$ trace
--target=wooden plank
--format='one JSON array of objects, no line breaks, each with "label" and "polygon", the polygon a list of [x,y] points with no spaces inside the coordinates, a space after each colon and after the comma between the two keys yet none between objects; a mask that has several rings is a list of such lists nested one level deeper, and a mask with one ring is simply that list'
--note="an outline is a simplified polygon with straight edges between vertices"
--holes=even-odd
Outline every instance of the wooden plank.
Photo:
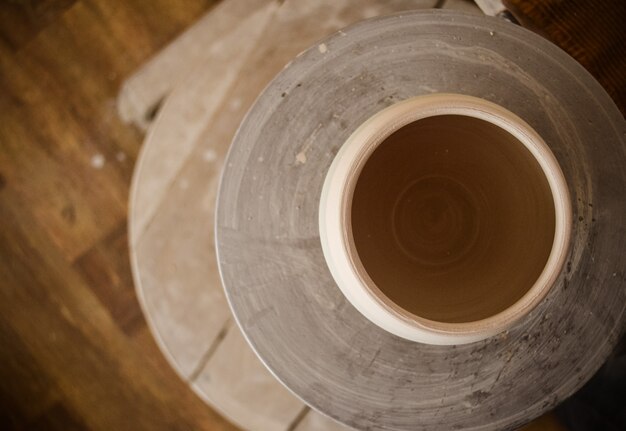
[{"label": "wooden plank", "polygon": [[[131,244],[135,244],[146,228],[180,170],[189,157],[206,125],[225,102],[228,90],[233,85],[248,54],[254,49],[255,41],[259,36],[276,9],[276,3],[269,3],[241,21],[228,21],[230,31],[214,42],[207,59],[198,63],[192,62],[189,66],[191,71],[183,76],[183,83],[167,101],[164,112],[147,136],[139,163],[136,170],[131,198]],[[220,161],[211,152],[201,155],[209,164]],[[155,79],[160,79],[164,86],[168,81],[168,75],[153,77],[149,74],[146,86]],[[168,51],[156,60],[157,64],[167,60],[157,60],[163,58],[169,59],[176,54]]]},{"label": "wooden plank", "polygon": [[457,10],[475,15],[483,15],[483,13],[479,7],[478,7],[474,1],[470,0],[445,0],[442,6],[442,9],[448,9]]},{"label": "wooden plank", "polygon": [[[25,368],[37,373],[41,382],[50,381],[62,405],[92,430],[124,429],[130,425],[136,429],[158,429],[167,423],[196,428],[229,429],[230,425],[192,398],[187,390],[174,379],[167,379],[124,335],[81,278],[65,261],[63,256],[47,241],[45,236],[28,229],[29,218],[21,213],[19,217],[2,205],[0,214],[6,228],[0,231],[0,238],[4,247],[11,247],[13,252],[10,260],[0,260],[0,276],[4,284],[0,292],[0,318],[3,327],[10,326],[15,337],[29,341],[22,343],[29,359],[24,364],[4,361],[18,370]],[[132,405],[134,414],[129,417],[127,407]],[[3,355],[11,355],[11,350],[2,348]],[[11,373],[13,378],[20,376],[20,371]]]},{"label": "wooden plank", "polygon": [[229,327],[226,337],[212,356],[193,384],[194,389],[211,405],[218,407],[221,412],[242,428],[247,430],[286,431],[305,405],[297,399],[285,388],[277,382],[248,346],[237,326],[233,323]]},{"label": "wooden plank", "polygon": [[[205,405],[174,373],[147,335],[145,324],[127,320],[133,313],[131,297],[123,293],[129,286],[128,254],[123,245],[127,194],[132,168],[140,143],[140,134],[118,121],[114,98],[122,78],[179,32],[211,4],[206,0],[181,0],[173,8],[170,1],[77,1],[65,9],[44,10],[64,2],[14,2],[1,8],[14,10],[7,19],[28,23],[28,27],[2,21],[0,43],[0,365],[0,422],[4,429],[97,430],[126,429],[159,429],[230,430],[236,429]],[[19,17],[29,5],[43,10],[44,16]]]},{"label": "wooden plank", "polygon": [[259,35],[275,9],[273,2],[240,23],[241,32],[227,36],[223,41],[224,49],[210,61],[203,63],[185,80],[196,85],[185,86],[172,94],[164,107],[162,115],[149,136],[135,177],[131,200],[130,241],[135,269],[135,281],[148,317],[162,346],[182,376],[187,378],[193,374],[201,358],[221,329],[230,314],[221,288],[213,244],[213,209],[221,165],[229,141],[221,140],[214,134],[208,138],[199,134],[227,99],[227,92],[237,76],[240,66],[253,46],[249,42]]},{"label": "wooden plank", "polygon": [[39,32],[49,24],[55,21],[66,10],[74,4],[77,0],[54,0],[45,2],[4,2],[0,10],[0,43],[4,44],[14,52],[34,38]]},{"label": "wooden plank", "polygon": [[[3,126],[0,130],[0,138],[3,142],[3,150],[0,156],[4,176],[8,185],[6,193],[12,195],[13,205],[35,215],[35,226],[45,232],[70,261],[74,259],[102,237],[103,233],[125,218],[125,183],[119,162],[92,165],[91,157],[117,151],[115,142],[95,140],[93,129],[84,123],[72,112],[74,104],[85,96],[75,93],[65,94],[71,90],[51,78],[47,68],[54,70],[60,67],[57,61],[49,64],[46,60],[55,53],[44,54],[45,48],[51,46],[50,42],[42,43],[43,47],[36,45],[29,46],[31,53],[19,53],[12,57],[0,56],[6,88],[0,101],[0,110],[3,114]],[[101,112],[85,103],[83,114]],[[133,135],[126,134],[126,140]],[[108,211],[101,211],[104,206]],[[38,56],[45,57],[34,60]]]},{"label": "wooden plank", "polygon": [[68,431],[83,431],[88,429],[84,422],[77,415],[75,412],[71,411],[62,403],[56,403],[49,409],[29,423],[26,429],[35,430],[45,430],[62,429]]},{"label": "wooden plank", "polygon": [[[234,34],[249,46],[252,39],[245,34],[246,28],[239,24],[274,0],[231,0],[224,1],[198,21],[126,80],[121,89],[118,99],[118,112],[124,122],[133,124],[145,130],[152,121],[160,103],[186,74],[188,70],[207,61],[222,62],[229,61],[222,58],[214,58],[217,52],[225,53],[219,48],[225,43],[221,40],[228,34]],[[223,78],[227,78],[229,74],[219,74]],[[241,54],[237,51],[230,54]]]},{"label": "wooden plank", "polygon": [[126,221],[123,221],[101,241],[82,255],[75,261],[74,266],[81,274],[101,303],[108,311],[117,324],[126,334],[133,336],[136,330],[146,325],[135,293],[128,255],[128,241]]},{"label": "wooden plank", "polygon": [[502,0],[475,0],[476,4],[485,15],[496,16],[506,10],[506,8],[503,4]]},{"label": "wooden plank", "polygon": [[[212,242],[212,213],[206,209],[206,202],[214,199],[217,187],[217,177],[216,172],[206,184],[190,175],[183,177],[173,185],[176,191],[172,196],[180,206],[173,206],[159,213],[140,242],[133,246],[137,267],[141,267],[141,272],[135,272],[135,279],[141,301],[159,343],[180,374],[187,379],[195,372],[201,359],[219,333],[225,321],[231,316],[220,284]],[[215,169],[210,163],[204,162],[207,170]],[[177,208],[188,208],[182,212]]]},{"label": "wooden plank", "polygon": [[303,419],[296,427],[294,431],[348,431],[353,429],[337,422],[313,410],[310,410]]},{"label": "wooden plank", "polygon": [[2,160],[5,179],[12,184],[29,184],[17,192],[16,203],[37,215],[36,222],[66,254],[71,261],[85,251],[105,233],[126,217],[128,183],[139,146],[139,136],[132,128],[124,127],[117,116],[114,97],[122,78],[179,31],[201,10],[204,0],[185,0],[188,7],[172,8],[160,1],[129,5],[125,2],[80,1],[40,25],[36,33],[15,52],[0,43],[0,69],[2,73],[2,97],[0,103],[3,119],[0,134],[3,144]]},{"label": "wooden plank", "polygon": [[0,319],[0,373],[0,422],[9,429],[17,429],[26,422],[45,414],[61,397],[61,392],[50,377],[40,372],[39,367],[35,366],[37,359],[32,353],[29,348],[27,339],[22,339],[13,328],[11,323],[3,319]]}]

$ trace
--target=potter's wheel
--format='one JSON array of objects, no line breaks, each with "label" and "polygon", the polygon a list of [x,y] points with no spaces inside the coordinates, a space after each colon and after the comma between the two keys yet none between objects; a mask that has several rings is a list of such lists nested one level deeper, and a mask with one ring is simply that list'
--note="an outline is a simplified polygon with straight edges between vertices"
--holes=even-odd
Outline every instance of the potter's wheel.
[{"label": "potter's wheel", "polygon": [[[626,131],[623,118],[606,93],[584,69],[554,45],[527,31],[496,19],[431,11],[377,18],[345,29],[300,55],[267,88],[243,122],[226,161],[217,207],[217,245],[221,275],[234,313],[248,341],[275,376],[312,407],[340,421],[362,429],[512,429],[546,411],[580,387],[604,361],[623,330],[626,295],[621,254],[626,239],[624,189],[626,181],[623,138]],[[318,231],[318,206],[323,181],[335,153],[348,136],[366,119],[384,107],[413,96],[435,92],[460,93],[480,97],[505,107],[529,123],[550,146],[565,174],[573,204],[572,244],[568,261],[554,288],[538,308],[507,332],[484,341],[461,346],[435,346],[405,341],[374,326],[347,303],[332,279],[322,253]]]}]

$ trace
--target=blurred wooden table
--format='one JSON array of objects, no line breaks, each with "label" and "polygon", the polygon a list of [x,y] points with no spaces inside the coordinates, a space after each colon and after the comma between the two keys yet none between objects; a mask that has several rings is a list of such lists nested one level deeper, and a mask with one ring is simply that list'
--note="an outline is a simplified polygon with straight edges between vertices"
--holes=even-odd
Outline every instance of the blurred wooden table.
[{"label": "blurred wooden table", "polygon": [[52,0],[44,2],[28,1],[3,2],[0,6],[0,426],[4,430],[232,430],[236,429],[194,395],[164,360],[147,328],[135,296],[128,260],[126,227],[128,186],[143,135],[134,128],[124,125],[117,117],[115,98],[123,79],[212,6],[212,0],[151,1],[83,0]]}]

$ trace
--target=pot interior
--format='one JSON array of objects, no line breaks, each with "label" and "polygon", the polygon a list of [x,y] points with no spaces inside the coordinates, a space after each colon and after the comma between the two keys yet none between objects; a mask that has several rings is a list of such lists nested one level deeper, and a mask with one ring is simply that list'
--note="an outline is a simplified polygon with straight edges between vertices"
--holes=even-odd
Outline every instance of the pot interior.
[{"label": "pot interior", "polygon": [[405,311],[426,319],[450,323],[472,322],[493,316],[513,305],[532,287],[544,268],[552,249],[555,233],[555,209],[553,196],[546,176],[538,162],[525,145],[507,131],[485,120],[463,115],[442,115],[424,118],[404,126],[382,141],[366,161],[356,181],[350,209],[351,236],[357,255],[369,277],[382,294]]}]

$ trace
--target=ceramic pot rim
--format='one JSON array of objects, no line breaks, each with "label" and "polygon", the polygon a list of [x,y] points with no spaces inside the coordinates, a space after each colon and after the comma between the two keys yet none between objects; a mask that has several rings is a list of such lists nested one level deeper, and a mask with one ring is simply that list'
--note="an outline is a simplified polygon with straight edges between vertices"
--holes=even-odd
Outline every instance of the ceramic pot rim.
[{"label": "ceramic pot rim", "polygon": [[[319,210],[320,237],[324,256],[335,282],[349,301],[370,321],[389,332],[409,340],[431,344],[445,345],[462,344],[478,341],[502,332],[526,315],[541,302],[558,279],[568,254],[572,221],[570,197],[564,175],[553,153],[537,132],[519,117],[499,105],[473,96],[445,93],[436,93],[414,97],[387,107],[366,120],[346,141],[335,157],[328,172],[323,186]],[[351,204],[356,183],[363,167],[376,148],[395,131],[417,120],[439,115],[460,115],[484,120],[507,131],[528,149],[538,162],[549,184],[555,207],[555,234],[550,254],[543,270],[534,284],[519,300],[504,310],[490,317],[472,322],[450,323],[431,320],[418,316],[403,309],[386,297],[369,277],[358,256],[352,235],[351,218]]]}]

